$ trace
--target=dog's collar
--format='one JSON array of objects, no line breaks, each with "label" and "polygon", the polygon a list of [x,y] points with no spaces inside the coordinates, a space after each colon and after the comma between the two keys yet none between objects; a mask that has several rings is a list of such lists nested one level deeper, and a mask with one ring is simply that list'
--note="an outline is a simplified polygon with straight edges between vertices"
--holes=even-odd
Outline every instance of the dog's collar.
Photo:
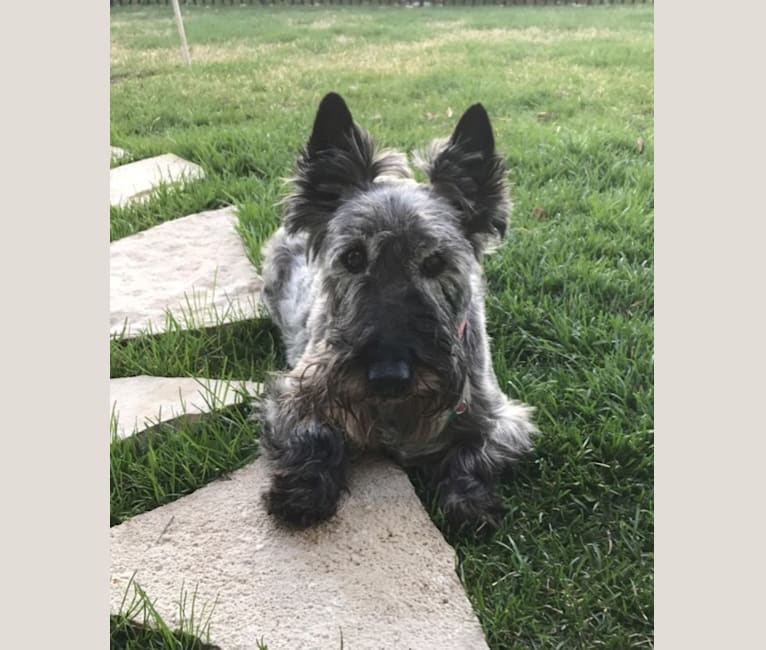
[{"label": "dog's collar", "polygon": [[468,407],[465,401],[461,399],[457,406],[451,411],[448,418],[448,422],[450,422],[467,411]]},{"label": "dog's collar", "polygon": [[[453,420],[454,418],[463,414],[466,412],[468,407],[465,399],[461,399],[461,400],[455,408],[455,409],[451,411],[449,417],[449,421]],[[464,318],[461,322],[458,327],[458,335],[461,340],[465,340],[465,332],[467,324],[467,319]]]}]

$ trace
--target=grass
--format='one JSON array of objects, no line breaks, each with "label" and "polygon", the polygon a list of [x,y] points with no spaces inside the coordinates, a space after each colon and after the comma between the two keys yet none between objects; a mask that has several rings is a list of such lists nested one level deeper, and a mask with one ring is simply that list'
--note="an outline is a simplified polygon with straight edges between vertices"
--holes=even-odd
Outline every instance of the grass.
[{"label": "grass", "polygon": [[[276,206],[295,153],[308,134],[318,99],[331,88],[345,96],[357,120],[386,145],[409,150],[450,132],[463,109],[480,100],[490,112],[499,149],[507,155],[515,205],[507,243],[485,263],[489,287],[488,322],[497,377],[508,394],[537,406],[543,438],[502,493],[509,513],[496,533],[481,536],[449,530],[432,507],[429,511],[459,555],[458,572],[492,648],[628,648],[653,646],[653,13],[651,7],[441,8],[414,10],[369,7],[337,8],[183,7],[193,66],[183,68],[171,13],[164,7],[143,6],[112,9],[111,143],[127,150],[125,162],[170,151],[200,164],[208,175],[181,194],[166,192],[141,206],[111,209],[112,240],[187,214],[231,204],[239,207],[241,231],[253,261],[280,217]],[[240,409],[231,409],[183,429],[162,428],[146,438],[112,444],[111,523],[183,495],[256,456],[257,434]],[[277,334],[266,322],[252,321],[200,331],[179,331],[110,345],[113,378],[138,374],[220,376],[259,381],[284,363]],[[418,488],[427,505],[430,494]]]},{"label": "grass", "polygon": [[[180,625],[178,629],[171,629],[155,608],[150,598],[132,577],[128,584],[119,613],[110,616],[110,648],[124,648],[128,650],[221,650],[220,646],[209,643],[210,621],[214,607],[208,609],[203,604],[201,612],[196,609],[196,591],[189,597],[188,593],[183,587],[178,601]],[[268,650],[267,645],[257,641],[257,650]],[[127,599],[132,589],[132,598]]]},{"label": "grass", "polygon": [[110,502],[111,506],[110,525],[115,525],[132,516],[172,501],[244,465],[257,457],[258,447],[253,425],[248,419],[250,408],[247,402],[199,419],[180,424],[160,424],[138,435],[110,444]]},{"label": "grass", "polygon": [[[181,650],[221,650],[208,643],[211,611],[195,612],[196,600],[196,592],[192,595],[189,612],[187,611],[188,595],[183,588],[178,602],[179,606],[180,624],[178,629],[172,630],[160,616],[146,592],[131,578],[127,586],[120,609],[120,614],[110,615],[110,647],[134,650],[147,650],[165,648],[177,648]],[[127,599],[132,589],[132,598]]]}]

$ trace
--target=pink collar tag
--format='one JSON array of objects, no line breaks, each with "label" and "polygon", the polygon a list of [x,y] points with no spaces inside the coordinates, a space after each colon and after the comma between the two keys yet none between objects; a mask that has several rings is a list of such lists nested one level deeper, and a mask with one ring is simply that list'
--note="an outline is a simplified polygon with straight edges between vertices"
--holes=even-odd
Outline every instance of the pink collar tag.
[{"label": "pink collar tag", "polygon": [[460,324],[458,328],[458,335],[461,340],[462,338],[463,340],[467,322],[466,319],[463,319]]},{"label": "pink collar tag", "polygon": [[[464,414],[467,410],[468,407],[464,399],[460,401],[460,402],[450,414],[449,420],[451,420],[455,417]],[[460,339],[464,339],[465,332],[467,323],[467,319],[463,319],[459,325],[457,333]]]}]

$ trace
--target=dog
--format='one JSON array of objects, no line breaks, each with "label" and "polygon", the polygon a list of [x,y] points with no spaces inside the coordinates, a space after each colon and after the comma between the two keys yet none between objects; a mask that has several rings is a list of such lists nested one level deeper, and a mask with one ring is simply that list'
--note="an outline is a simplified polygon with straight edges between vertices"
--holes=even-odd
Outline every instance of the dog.
[{"label": "dog", "polygon": [[336,92],[322,98],[307,144],[298,156],[280,227],[263,248],[263,302],[284,339],[289,370],[272,377],[257,411],[262,422],[262,448],[272,469],[271,484],[264,496],[268,512],[286,525],[302,529],[333,516],[345,488],[349,457],[362,450],[380,450],[406,467],[415,466],[432,482],[439,507],[452,525],[495,523],[502,510],[495,488],[502,473],[531,448],[537,431],[531,407],[507,398],[499,387],[492,365],[485,323],[485,289],[481,260],[506,234],[510,205],[504,160],[496,151],[490,119],[480,103],[467,108],[449,139],[433,141],[414,161],[427,175],[428,183],[415,182],[405,154],[377,149],[370,136],[355,123],[346,103]]}]

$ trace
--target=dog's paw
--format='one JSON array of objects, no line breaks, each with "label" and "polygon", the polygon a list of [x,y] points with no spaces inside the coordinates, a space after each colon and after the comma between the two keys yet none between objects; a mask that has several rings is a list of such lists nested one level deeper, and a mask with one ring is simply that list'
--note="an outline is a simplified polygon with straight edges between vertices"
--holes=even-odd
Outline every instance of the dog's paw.
[{"label": "dog's paw", "polygon": [[437,486],[438,502],[441,510],[450,526],[456,528],[488,528],[493,529],[498,527],[503,516],[504,512],[501,501],[492,488],[484,482],[472,476],[460,476],[445,479]]},{"label": "dog's paw", "polygon": [[339,477],[330,471],[317,471],[309,474],[299,475],[278,475],[274,477],[270,489],[263,495],[267,511],[283,524],[293,528],[306,528],[332,517],[336,512],[343,485]]}]

